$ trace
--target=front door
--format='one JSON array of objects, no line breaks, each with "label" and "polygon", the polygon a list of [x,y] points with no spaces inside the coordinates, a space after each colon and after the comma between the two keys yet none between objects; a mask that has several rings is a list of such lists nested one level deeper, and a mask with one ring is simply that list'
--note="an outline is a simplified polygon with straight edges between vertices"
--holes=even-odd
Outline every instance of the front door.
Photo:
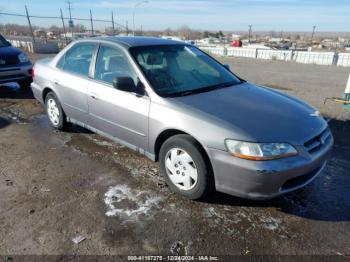
[{"label": "front door", "polygon": [[97,57],[96,61],[94,79],[90,81],[88,89],[88,100],[90,123],[93,127],[115,138],[120,140],[130,146],[141,151],[148,149],[148,117],[150,102],[149,96],[138,96],[133,93],[118,90],[113,87],[112,82],[115,77],[130,77],[134,79],[135,85],[139,81],[137,76],[130,63],[127,56],[123,50],[117,47],[105,45],[101,45]]}]

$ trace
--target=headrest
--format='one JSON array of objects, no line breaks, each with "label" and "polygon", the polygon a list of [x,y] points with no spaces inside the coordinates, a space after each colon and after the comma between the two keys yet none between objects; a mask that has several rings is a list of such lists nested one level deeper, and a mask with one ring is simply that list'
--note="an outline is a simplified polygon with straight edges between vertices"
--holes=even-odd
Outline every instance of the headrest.
[{"label": "headrest", "polygon": [[161,54],[149,54],[149,56],[147,58],[147,64],[150,65],[162,65],[163,63],[163,56],[162,58]]},{"label": "headrest", "polygon": [[123,57],[119,56],[112,56],[108,58],[106,62],[106,67],[105,69],[109,71],[113,71],[119,69],[124,69],[126,65],[125,59]]}]

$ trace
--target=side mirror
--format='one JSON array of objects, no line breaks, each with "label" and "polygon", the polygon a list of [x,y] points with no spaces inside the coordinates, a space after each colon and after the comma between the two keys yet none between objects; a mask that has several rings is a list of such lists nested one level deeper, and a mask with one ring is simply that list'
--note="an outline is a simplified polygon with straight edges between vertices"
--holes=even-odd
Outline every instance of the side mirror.
[{"label": "side mirror", "polygon": [[230,66],[227,64],[222,65],[225,67],[223,68],[226,68],[229,72],[230,70]]},{"label": "side mirror", "polygon": [[135,85],[134,80],[130,77],[117,77],[113,79],[113,87],[121,91],[129,92],[144,96],[144,92],[143,85],[141,84]]}]

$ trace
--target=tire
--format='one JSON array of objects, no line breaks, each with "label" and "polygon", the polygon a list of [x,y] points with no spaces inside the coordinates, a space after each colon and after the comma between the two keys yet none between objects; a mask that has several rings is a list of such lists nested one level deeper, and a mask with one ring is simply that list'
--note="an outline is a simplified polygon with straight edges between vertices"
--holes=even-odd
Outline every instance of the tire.
[{"label": "tire", "polygon": [[46,112],[50,121],[51,125],[56,129],[63,131],[69,129],[70,125],[67,121],[66,115],[65,114],[57,97],[54,92],[49,92],[46,97],[45,100],[45,104]]},{"label": "tire", "polygon": [[27,78],[27,79],[19,81],[18,84],[20,85],[20,89],[23,90],[29,90],[30,88],[31,83],[33,82],[32,78]]},{"label": "tire", "polygon": [[202,198],[211,192],[214,188],[214,181],[209,160],[202,148],[197,141],[190,136],[181,134],[182,135],[176,135],[165,141],[161,147],[159,155],[161,172],[164,177],[167,184],[171,190],[178,194],[190,199],[198,199]]}]

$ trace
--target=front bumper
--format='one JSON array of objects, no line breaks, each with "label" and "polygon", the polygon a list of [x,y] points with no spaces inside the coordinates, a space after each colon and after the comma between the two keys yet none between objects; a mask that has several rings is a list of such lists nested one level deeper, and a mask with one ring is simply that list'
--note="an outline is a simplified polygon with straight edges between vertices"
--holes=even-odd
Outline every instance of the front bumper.
[{"label": "front bumper", "polygon": [[242,159],[232,156],[229,152],[210,148],[206,148],[210,157],[214,173],[216,190],[222,192],[245,198],[254,199],[270,199],[282,194],[304,187],[319,175],[325,166],[327,158],[333,144],[333,136],[330,141],[316,153],[310,154],[303,152],[302,146],[297,150],[301,152],[298,156],[268,161],[253,161]]},{"label": "front bumper", "polygon": [[31,72],[33,65],[30,63],[24,63],[26,64],[21,64],[16,66],[2,67],[0,67],[0,84],[12,82],[17,82],[23,80],[30,79],[31,77]]}]

